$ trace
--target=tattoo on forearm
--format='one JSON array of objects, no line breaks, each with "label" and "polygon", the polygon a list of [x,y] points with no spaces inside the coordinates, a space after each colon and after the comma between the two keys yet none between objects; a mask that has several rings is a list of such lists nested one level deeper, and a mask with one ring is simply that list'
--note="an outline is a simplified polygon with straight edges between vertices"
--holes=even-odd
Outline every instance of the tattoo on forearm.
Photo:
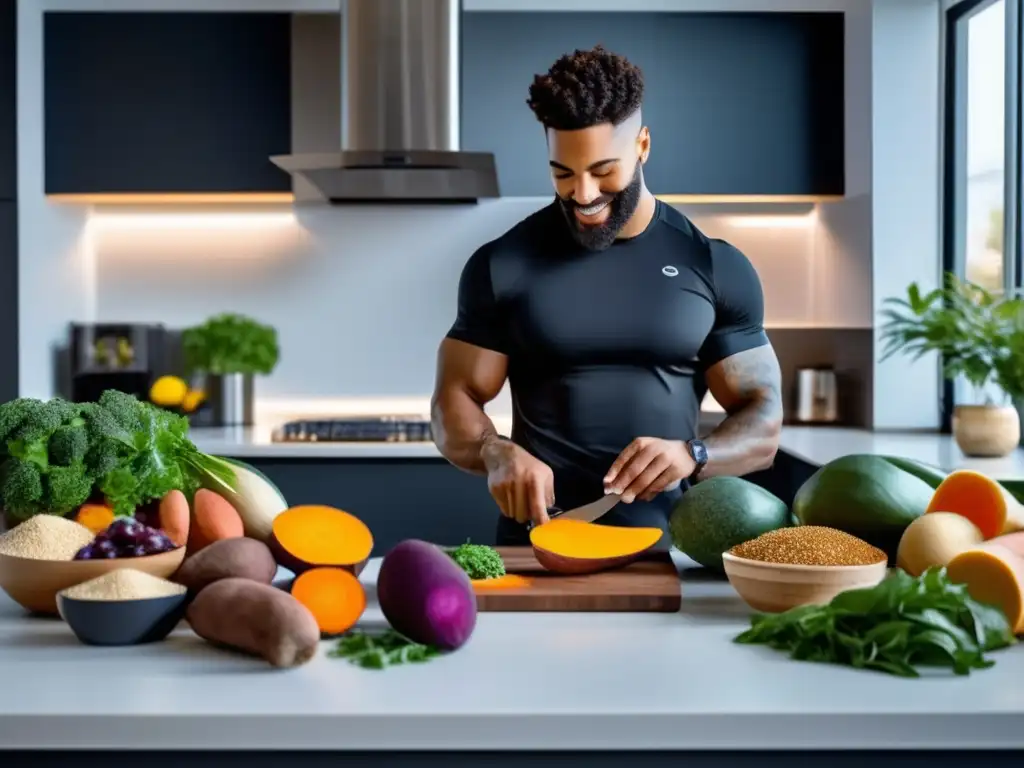
[{"label": "tattoo on forearm", "polygon": [[717,475],[743,475],[771,466],[777,449],[783,413],[781,390],[781,374],[777,358],[771,346],[765,346],[738,354],[724,360],[715,376],[721,379],[722,389],[729,392],[737,405],[727,409],[729,414],[704,440],[708,453],[708,462],[698,476],[699,481]]}]

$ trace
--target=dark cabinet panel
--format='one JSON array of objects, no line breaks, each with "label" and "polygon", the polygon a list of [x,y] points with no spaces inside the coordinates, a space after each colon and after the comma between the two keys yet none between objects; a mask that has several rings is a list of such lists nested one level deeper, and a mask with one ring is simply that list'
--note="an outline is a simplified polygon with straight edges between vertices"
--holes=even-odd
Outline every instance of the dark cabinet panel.
[{"label": "dark cabinet panel", "polygon": [[552,195],[544,134],[525,102],[534,75],[545,71],[562,54],[599,44],[628,58],[643,69],[645,81],[644,118],[652,133],[652,152],[645,169],[648,185],[656,194],[727,195],[839,195],[844,191],[844,19],[840,13],[789,14],[785,13],[578,13],[466,12],[462,24],[463,43],[461,133],[463,148],[496,152],[503,195]]},{"label": "dark cabinet panel", "polygon": [[[304,459],[239,457],[265,474],[279,487],[289,504],[328,504],[358,515],[372,530],[375,540],[374,556],[382,555],[403,538],[419,538],[444,545],[455,545],[469,540],[480,543],[494,543],[499,512],[483,478],[467,474],[438,459]],[[747,479],[773,493],[790,506],[798,487],[817,469],[780,451],[771,470],[748,475]]]},{"label": "dark cabinet panel", "polygon": [[17,204],[13,201],[0,201],[0,403],[16,398],[19,392],[18,317],[18,248],[17,225]]},{"label": "dark cabinet panel", "polygon": [[402,538],[419,538],[444,545],[455,545],[470,540],[481,543],[494,543],[499,512],[483,478],[464,473],[442,460],[298,459],[260,459],[239,457],[265,473],[281,490],[289,504],[328,504],[358,515],[372,530],[375,541],[374,556],[382,555]]},{"label": "dark cabinet panel", "polygon": [[50,13],[45,14],[45,185],[47,193],[214,193],[291,191],[291,179],[269,161],[269,155],[291,151],[291,23],[289,14],[249,13]]},{"label": "dark cabinet panel", "polygon": [[17,146],[16,133],[16,0],[0,0],[0,200],[10,200],[16,197],[17,182],[16,163]]}]

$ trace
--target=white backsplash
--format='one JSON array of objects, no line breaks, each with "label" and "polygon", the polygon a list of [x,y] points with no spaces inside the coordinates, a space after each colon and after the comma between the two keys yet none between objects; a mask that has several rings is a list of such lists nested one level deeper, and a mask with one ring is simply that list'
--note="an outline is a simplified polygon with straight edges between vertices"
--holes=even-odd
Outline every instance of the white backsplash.
[{"label": "white backsplash", "polygon": [[[437,345],[454,318],[459,271],[474,249],[547,202],[542,199],[508,199],[471,206],[405,206],[301,207],[293,216],[286,210],[268,214],[202,212],[192,215],[157,213],[93,214],[88,241],[95,264],[95,301],[89,303],[97,321],[161,322],[172,328],[195,323],[216,312],[237,310],[276,326],[280,334],[282,357],[276,373],[258,383],[261,398],[418,397],[431,391]],[[728,239],[747,254],[757,268],[765,288],[768,325],[868,327],[870,323],[870,255],[843,249],[844,236],[822,224],[828,212],[779,215],[769,205],[756,216],[708,215],[686,211],[707,234]],[[856,205],[853,201],[823,205],[826,210]]]}]

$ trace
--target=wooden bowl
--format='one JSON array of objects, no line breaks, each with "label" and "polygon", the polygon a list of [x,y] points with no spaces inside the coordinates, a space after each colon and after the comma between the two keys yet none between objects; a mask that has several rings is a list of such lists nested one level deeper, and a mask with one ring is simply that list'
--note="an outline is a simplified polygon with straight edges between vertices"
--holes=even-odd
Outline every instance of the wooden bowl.
[{"label": "wooden bowl", "polygon": [[28,611],[35,613],[58,615],[56,594],[63,590],[120,568],[132,568],[160,578],[169,578],[178,568],[185,558],[185,547],[179,547],[171,551],[142,557],[93,560],[51,561],[0,555],[0,586],[9,597]]},{"label": "wooden bowl", "polygon": [[884,561],[869,565],[847,566],[813,566],[767,563],[724,553],[722,557],[727,578],[744,602],[754,610],[767,613],[779,613],[803,605],[828,603],[838,594],[847,590],[873,587],[882,581],[887,574],[888,564]]}]

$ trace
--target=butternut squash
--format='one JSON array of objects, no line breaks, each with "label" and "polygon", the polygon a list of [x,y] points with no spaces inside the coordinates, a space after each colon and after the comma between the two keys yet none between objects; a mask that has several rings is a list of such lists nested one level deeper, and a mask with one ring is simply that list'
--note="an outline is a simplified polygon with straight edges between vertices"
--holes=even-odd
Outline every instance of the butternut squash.
[{"label": "butternut squash", "polygon": [[931,566],[945,566],[959,553],[983,543],[984,538],[978,527],[966,517],[950,512],[936,512],[918,517],[906,528],[899,541],[896,565],[916,578]]},{"label": "butternut squash", "polygon": [[1020,557],[1024,557],[1024,531],[1021,531],[999,536],[991,540],[991,543],[1003,546],[1012,551]]},{"label": "butternut squash", "polygon": [[1024,558],[1002,545],[989,541],[955,556],[947,567],[947,574],[951,581],[966,585],[969,593],[976,600],[999,607],[1005,614],[1014,633],[1018,635],[1024,634]]},{"label": "butternut squash", "polygon": [[947,476],[936,489],[926,509],[926,513],[951,512],[965,517],[976,525],[986,540],[1005,534],[1024,530],[1024,507],[1001,485],[982,473],[972,470],[956,470]]},{"label": "butternut squash", "polygon": [[638,528],[609,526],[568,519],[556,518],[530,530],[530,540],[538,563],[549,571],[566,574],[585,574],[624,566],[638,559],[652,548],[662,537],[662,530],[655,528]]}]

